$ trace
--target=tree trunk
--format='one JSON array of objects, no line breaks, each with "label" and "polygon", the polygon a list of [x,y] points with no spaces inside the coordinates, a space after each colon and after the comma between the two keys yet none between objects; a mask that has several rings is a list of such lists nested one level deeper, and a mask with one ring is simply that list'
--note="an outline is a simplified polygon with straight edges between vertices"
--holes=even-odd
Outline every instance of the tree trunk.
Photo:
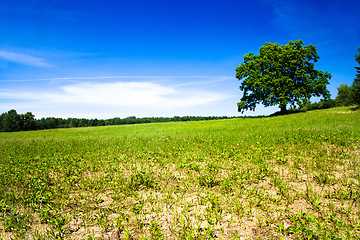
[{"label": "tree trunk", "polygon": [[286,113],[287,109],[286,111],[286,104],[284,105],[280,105],[280,112],[282,113]]}]

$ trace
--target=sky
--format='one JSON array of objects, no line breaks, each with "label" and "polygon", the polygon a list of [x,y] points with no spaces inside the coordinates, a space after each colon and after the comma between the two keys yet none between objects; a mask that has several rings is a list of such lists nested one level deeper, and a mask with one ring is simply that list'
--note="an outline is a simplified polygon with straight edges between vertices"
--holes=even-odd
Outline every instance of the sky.
[{"label": "sky", "polygon": [[[351,85],[355,76],[355,55],[360,44],[360,1],[356,0],[273,0],[136,0],[20,0],[0,0],[0,114],[14,108],[18,113],[32,112],[36,117],[89,118],[107,119],[117,117],[124,118],[130,116],[145,117],[200,116],[242,116],[237,110],[237,104],[242,96],[239,80],[235,78],[235,68],[243,63],[243,56],[251,52],[257,54],[261,46],[268,42],[286,44],[291,40],[303,39],[305,45],[314,44],[320,57],[314,68],[333,74],[328,87],[333,99],[337,96],[337,88],[342,84]],[[247,111],[242,115],[266,115],[279,111],[278,106],[265,108],[259,105],[254,112]]]}]

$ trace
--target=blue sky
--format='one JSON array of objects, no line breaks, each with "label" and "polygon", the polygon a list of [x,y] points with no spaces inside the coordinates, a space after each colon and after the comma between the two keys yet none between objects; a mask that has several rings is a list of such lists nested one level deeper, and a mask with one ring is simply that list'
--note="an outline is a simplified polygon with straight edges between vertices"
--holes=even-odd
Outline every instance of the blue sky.
[{"label": "blue sky", "polygon": [[[37,117],[75,117],[96,118],[192,115],[211,116],[239,116],[236,104],[242,96],[234,69],[243,62],[243,56],[250,52],[258,53],[259,48],[267,42],[286,44],[291,40],[302,39],[306,45],[311,44],[316,45],[320,59],[315,66],[319,70],[331,72],[333,76],[328,87],[334,99],[337,93],[337,87],[341,84],[351,85],[355,75],[355,55],[360,44],[360,2],[356,0],[331,1],[255,0],[251,1],[209,0],[105,0],[101,1],[61,0],[0,0],[0,112],[16,109],[20,114],[30,111]],[[278,107],[265,108],[259,105],[255,112],[245,112],[246,115],[270,114],[277,111]]]}]

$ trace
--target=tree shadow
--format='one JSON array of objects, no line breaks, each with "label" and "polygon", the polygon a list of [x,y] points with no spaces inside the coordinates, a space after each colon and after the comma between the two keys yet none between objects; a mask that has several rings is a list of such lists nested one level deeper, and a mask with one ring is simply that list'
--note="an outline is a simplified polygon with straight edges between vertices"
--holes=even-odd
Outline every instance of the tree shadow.
[{"label": "tree shadow", "polygon": [[292,110],[288,110],[284,112],[278,111],[269,115],[269,117],[281,116],[285,115],[289,115],[303,112],[305,111],[301,110],[294,109]]},{"label": "tree shadow", "polygon": [[360,106],[354,106],[356,107],[351,107],[350,109],[351,111],[355,111],[360,110]]},{"label": "tree shadow", "polygon": [[[278,116],[289,115],[299,113],[307,112],[311,111],[325,109],[329,109],[327,108],[318,108],[316,109],[304,110],[294,109],[288,110],[284,112],[278,111],[274,113],[273,113],[267,117],[273,117]],[[350,111],[358,111],[360,110],[360,106],[354,106],[350,108]]]}]

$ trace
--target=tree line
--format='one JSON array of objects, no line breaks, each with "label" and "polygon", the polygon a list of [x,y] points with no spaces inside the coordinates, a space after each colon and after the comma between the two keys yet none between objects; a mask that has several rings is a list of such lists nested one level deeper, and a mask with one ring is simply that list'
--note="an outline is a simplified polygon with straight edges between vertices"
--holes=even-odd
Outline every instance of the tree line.
[{"label": "tree line", "polygon": [[104,119],[67,118],[67,119],[51,117],[36,119],[34,115],[30,112],[23,114],[18,114],[16,110],[13,109],[9,111],[0,115],[0,131],[5,132],[24,131],[63,128],[88,127],[100,126],[132,124],[149,123],[170,122],[199,121],[209,120],[228,119],[236,117],[222,116],[187,116],[179,117],[181,116],[167,117],[152,117],[136,118],[135,116],[131,116],[126,118],[115,118],[103,120]]}]

